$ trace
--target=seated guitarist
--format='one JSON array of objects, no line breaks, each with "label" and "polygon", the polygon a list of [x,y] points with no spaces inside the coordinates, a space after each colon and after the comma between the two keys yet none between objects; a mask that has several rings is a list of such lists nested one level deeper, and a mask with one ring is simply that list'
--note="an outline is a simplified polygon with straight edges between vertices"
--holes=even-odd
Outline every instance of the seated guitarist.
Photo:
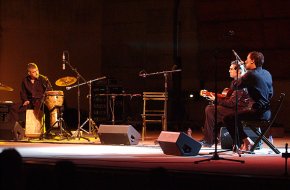
[{"label": "seated guitarist", "polygon": [[[237,78],[239,78],[246,73],[244,65],[239,65],[236,61],[232,61],[229,70],[230,77],[233,79],[231,83],[230,88],[225,88],[222,94],[218,94],[217,107],[217,123],[219,127],[222,123],[223,119],[227,114],[235,112],[236,104],[236,93],[238,96],[238,110],[243,109],[249,109],[250,99],[248,93],[246,89],[242,89],[237,91],[234,90],[233,83]],[[214,140],[215,112],[215,107],[213,103],[206,106],[205,111],[205,120],[204,124],[203,129],[204,138],[200,141],[204,147],[210,147],[214,144]],[[215,98],[215,93],[201,91],[201,95],[207,97],[210,101],[214,102]],[[238,73],[236,72],[239,68]]]}]

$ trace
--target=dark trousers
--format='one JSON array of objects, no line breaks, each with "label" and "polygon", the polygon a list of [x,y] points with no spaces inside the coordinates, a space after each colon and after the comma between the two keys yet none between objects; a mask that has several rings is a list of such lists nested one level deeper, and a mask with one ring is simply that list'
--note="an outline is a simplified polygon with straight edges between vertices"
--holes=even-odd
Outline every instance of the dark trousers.
[{"label": "dark trousers", "polygon": [[44,109],[45,118],[45,126],[50,126],[49,122],[50,122],[49,116],[49,112],[47,108],[43,105],[45,107],[36,107],[32,105],[22,106],[22,104],[20,103],[16,103],[12,105],[9,110],[9,118],[10,122],[15,123],[16,121],[24,128],[25,128],[26,114],[26,110],[29,109],[33,109],[38,113],[37,111],[41,108],[41,110]]},{"label": "dark trousers", "polygon": [[[204,135],[204,139],[207,143],[211,144],[215,144],[214,143],[215,136],[214,138],[215,132],[214,134],[215,126],[215,105],[207,105],[205,109],[205,119],[203,131]],[[216,130],[218,130],[217,133],[218,135],[219,128],[221,125],[225,116],[234,112],[233,108],[230,108],[218,105],[217,108],[217,125],[218,123]]]},{"label": "dark trousers", "polygon": [[237,138],[237,140],[239,147],[242,143],[242,140],[248,137],[247,136],[245,133],[241,122],[244,121],[253,121],[262,120],[262,119],[266,120],[270,119],[271,113],[271,111],[270,110],[264,111],[255,110],[251,109],[252,110],[249,109],[245,110],[241,110],[237,112],[237,136],[235,136],[236,132],[234,131],[236,130],[235,127],[235,116],[236,116],[235,112],[229,114],[224,117],[223,122],[229,133],[233,139]]}]

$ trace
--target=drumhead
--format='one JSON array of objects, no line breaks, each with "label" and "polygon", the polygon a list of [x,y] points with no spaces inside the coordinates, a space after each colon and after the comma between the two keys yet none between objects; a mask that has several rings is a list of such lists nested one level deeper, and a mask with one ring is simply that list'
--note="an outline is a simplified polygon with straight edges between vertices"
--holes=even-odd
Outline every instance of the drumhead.
[{"label": "drumhead", "polygon": [[47,96],[63,96],[64,95],[63,91],[46,91],[45,94]]}]

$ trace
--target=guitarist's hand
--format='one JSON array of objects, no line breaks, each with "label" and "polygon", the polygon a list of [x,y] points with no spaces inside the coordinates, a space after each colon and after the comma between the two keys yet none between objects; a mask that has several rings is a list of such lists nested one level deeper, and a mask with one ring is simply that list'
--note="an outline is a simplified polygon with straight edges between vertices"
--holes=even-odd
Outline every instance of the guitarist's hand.
[{"label": "guitarist's hand", "polygon": [[211,93],[207,96],[207,99],[211,100],[209,101],[214,101],[215,100],[215,96]]}]

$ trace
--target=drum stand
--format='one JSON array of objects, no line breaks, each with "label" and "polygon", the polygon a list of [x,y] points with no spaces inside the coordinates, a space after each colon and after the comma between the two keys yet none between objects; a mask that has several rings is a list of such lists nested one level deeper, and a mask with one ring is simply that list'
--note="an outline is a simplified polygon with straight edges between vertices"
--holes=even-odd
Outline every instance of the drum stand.
[{"label": "drum stand", "polygon": [[[69,132],[65,130],[66,126],[65,122],[63,118],[63,106],[55,106],[53,109],[58,109],[58,117],[57,119],[50,128],[51,129],[48,129],[44,135],[45,136],[47,136],[53,129],[53,131],[58,130],[58,131],[54,133],[59,134],[56,136],[60,136],[60,137],[69,139],[69,136],[70,138],[72,134]],[[50,110],[52,111],[54,110]],[[58,127],[55,127],[56,126]]]}]

